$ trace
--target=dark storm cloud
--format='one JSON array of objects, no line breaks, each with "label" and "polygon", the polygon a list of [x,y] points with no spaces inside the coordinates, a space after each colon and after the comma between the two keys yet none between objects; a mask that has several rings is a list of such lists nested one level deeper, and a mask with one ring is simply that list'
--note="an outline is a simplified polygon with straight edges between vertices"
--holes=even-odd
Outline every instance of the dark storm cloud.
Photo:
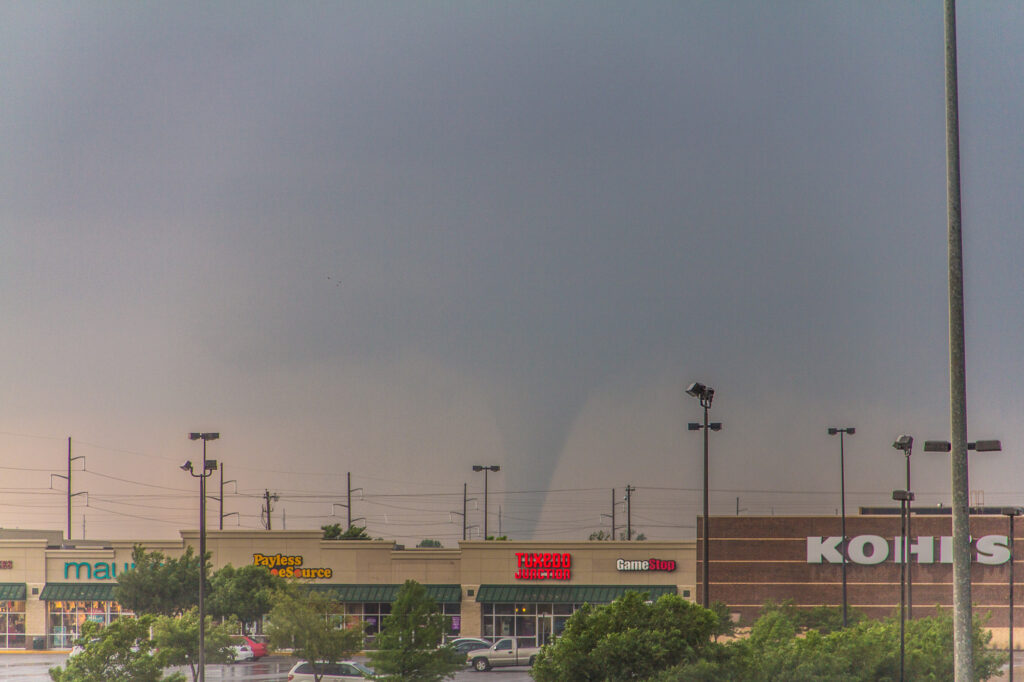
[{"label": "dark storm cloud", "polygon": [[[138,371],[162,385],[161,405],[186,405],[200,382],[180,377],[197,362],[226,388],[247,385],[253,422],[267,411],[299,417],[308,406],[274,404],[274,376],[304,376],[311,368],[386,364],[411,353],[476,381],[501,433],[508,488],[547,487],[587,400],[615,387],[663,380],[715,382],[737,426],[781,420],[772,434],[733,434],[736,453],[764,448],[767,460],[810,456],[816,445],[791,433],[822,430],[816,420],[859,411],[875,415],[882,432],[927,413],[941,429],[945,399],[945,244],[941,13],[916,3],[871,6],[701,2],[695,3],[413,3],[13,6],[3,9],[4,79],[15,94],[2,102],[3,198],[10,224],[3,280],[20,321],[13,345],[44,350],[38,366],[14,369],[19,387],[31,386],[49,365],[69,369],[83,388],[113,374],[128,394]],[[1021,213],[1011,178],[1021,170],[1020,148],[999,136],[1019,133],[1020,89],[1011,65],[1021,50],[999,27],[1021,23],[1019,13],[999,5],[987,17],[972,9],[964,20],[964,88],[966,215],[982,223],[968,240],[968,287],[978,328],[999,319],[1002,338],[980,330],[978,375],[999,382],[998,363],[1021,361],[1003,342],[1021,330],[1001,308],[1020,283],[1007,226]],[[70,319],[79,339],[73,348],[53,339],[54,317]],[[776,395],[797,396],[786,409],[773,402]]]}]

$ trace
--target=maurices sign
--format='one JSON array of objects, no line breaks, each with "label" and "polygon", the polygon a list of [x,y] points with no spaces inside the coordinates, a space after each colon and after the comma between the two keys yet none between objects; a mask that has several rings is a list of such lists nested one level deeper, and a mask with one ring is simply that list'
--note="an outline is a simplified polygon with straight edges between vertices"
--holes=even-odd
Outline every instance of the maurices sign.
[{"label": "maurices sign", "polygon": [[[900,564],[904,555],[902,537],[887,538],[877,535],[857,535],[849,538],[847,548],[847,563],[867,565],[880,564],[888,560]],[[910,562],[922,564],[943,563],[952,563],[952,538],[948,536],[918,536],[910,539],[908,546]],[[975,539],[973,543],[973,557],[977,563],[989,565],[999,565],[1009,562],[1010,556],[1008,535],[986,535]],[[807,563],[842,563],[842,549],[841,536],[807,536]]]}]

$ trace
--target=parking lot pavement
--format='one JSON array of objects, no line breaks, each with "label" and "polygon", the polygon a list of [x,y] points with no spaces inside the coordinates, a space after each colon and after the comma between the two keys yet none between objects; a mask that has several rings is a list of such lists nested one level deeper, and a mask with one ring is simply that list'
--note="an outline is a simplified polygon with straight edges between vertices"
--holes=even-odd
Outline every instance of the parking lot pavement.
[{"label": "parking lot pavement", "polygon": [[[284,657],[269,657],[259,661],[226,665],[207,665],[206,670],[206,677],[208,681],[227,680],[234,682],[284,682],[295,659]],[[63,665],[67,658],[67,654],[34,653],[26,654],[16,653],[0,654],[0,680],[14,682],[50,682],[48,671],[51,667]],[[191,676],[186,672],[187,678]]]},{"label": "parking lot pavement", "polygon": [[455,682],[532,682],[532,678],[529,673],[529,668],[525,667],[511,667],[507,668],[496,668],[486,672],[477,672],[469,668],[455,674]]},{"label": "parking lot pavement", "polygon": [[[296,659],[280,656],[272,656],[259,661],[226,665],[207,665],[206,678],[211,682],[222,680],[233,682],[285,682],[287,673]],[[65,653],[7,653],[0,655],[0,680],[7,682],[50,682],[48,671],[51,667],[63,665],[67,658]],[[528,668],[524,667],[494,669],[481,673],[468,668],[456,673],[455,682],[532,682]]]}]

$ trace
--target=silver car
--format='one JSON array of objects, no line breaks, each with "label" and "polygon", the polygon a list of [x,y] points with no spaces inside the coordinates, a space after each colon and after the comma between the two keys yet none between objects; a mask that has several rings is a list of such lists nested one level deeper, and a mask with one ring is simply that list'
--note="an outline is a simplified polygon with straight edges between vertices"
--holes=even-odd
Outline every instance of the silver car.
[{"label": "silver car", "polygon": [[[336,682],[347,680],[372,678],[374,674],[373,670],[355,661],[345,661],[333,663],[320,663],[318,666],[323,673],[322,682]],[[287,682],[315,682],[314,666],[308,662],[300,661],[288,672]]]}]

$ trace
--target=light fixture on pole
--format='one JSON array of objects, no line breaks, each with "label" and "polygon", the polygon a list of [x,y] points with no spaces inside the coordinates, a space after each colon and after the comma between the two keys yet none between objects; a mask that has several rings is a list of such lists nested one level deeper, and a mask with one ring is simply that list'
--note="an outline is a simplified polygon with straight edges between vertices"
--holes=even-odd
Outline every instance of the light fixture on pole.
[{"label": "light fixture on pole", "polygon": [[1005,507],[1001,509],[1001,514],[1007,516],[1009,520],[1009,538],[1008,547],[1010,555],[1009,560],[1008,625],[1009,677],[1009,682],[1014,682],[1014,665],[1013,661],[1014,651],[1014,555],[1014,521],[1015,517],[1024,513],[1024,509],[1020,507]]},{"label": "light fixture on pole", "polygon": [[828,427],[828,435],[840,435],[840,472],[841,494],[841,520],[842,574],[842,624],[845,629],[848,621],[847,571],[847,544],[845,500],[844,445],[844,435],[855,435],[855,427]]},{"label": "light fixture on pole", "polygon": [[[980,440],[967,443],[967,450],[973,450],[979,452],[1002,452],[1001,441],[997,439],[993,440],[989,440]],[[929,452],[944,452],[949,453],[952,449],[951,442],[943,440],[926,440],[924,444],[924,451]],[[970,507],[968,507],[968,513],[970,513]]]},{"label": "light fixture on pole", "polygon": [[[1000,440],[980,440],[975,442],[968,442],[967,449],[982,452],[1002,451]],[[950,441],[930,440],[925,442],[924,450],[932,452],[951,452],[951,445]]]},{"label": "light fixture on pole", "polygon": [[907,490],[893,490],[891,499],[900,501],[901,511],[901,533],[902,537],[901,562],[900,609],[900,681],[904,681],[905,641],[905,590],[907,579],[907,560],[909,556],[907,549],[907,520],[909,503],[914,500],[914,494]]},{"label": "light fixture on pole", "polygon": [[684,391],[689,395],[698,399],[703,409],[704,417],[703,424],[697,423],[688,423],[688,430],[694,431],[703,429],[703,475],[702,564],[702,605],[706,608],[710,608],[709,593],[709,479],[708,473],[709,455],[709,431],[720,431],[722,427],[721,422],[709,423],[709,412],[715,393],[714,389],[695,381]]},{"label": "light fixture on pole", "polygon": [[217,460],[207,460],[206,451],[207,442],[219,439],[219,433],[205,433],[193,432],[188,435],[191,440],[203,440],[203,457],[202,466],[199,473],[195,472],[192,462],[187,460],[180,468],[195,478],[200,478],[200,510],[199,531],[200,539],[199,556],[200,566],[199,589],[199,641],[198,664],[198,682],[205,682],[205,607],[206,549],[206,479],[217,470]]},{"label": "light fixture on pole", "polygon": [[483,534],[484,540],[488,539],[487,529],[488,521],[488,472],[500,472],[500,465],[473,465],[471,469],[475,472],[483,471],[485,476],[484,510]]},{"label": "light fixture on pole", "polygon": [[[901,434],[894,443],[892,447],[904,453],[906,465],[906,490],[911,491],[911,457],[914,438],[906,434]],[[911,498],[906,501],[906,531],[904,535],[904,547],[903,551],[908,563],[910,558],[910,539],[912,535],[911,524]],[[907,602],[907,609],[911,619],[913,618],[912,579],[912,566],[908,565],[906,580]]]}]

